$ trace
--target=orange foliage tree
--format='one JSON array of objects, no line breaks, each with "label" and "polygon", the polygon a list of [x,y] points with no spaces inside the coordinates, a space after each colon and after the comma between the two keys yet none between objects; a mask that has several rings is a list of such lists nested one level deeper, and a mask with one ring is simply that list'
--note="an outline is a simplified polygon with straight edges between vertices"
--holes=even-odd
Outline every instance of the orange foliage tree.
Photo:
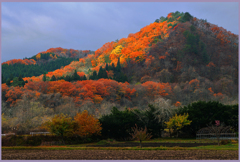
[{"label": "orange foliage tree", "polygon": [[23,64],[27,65],[36,64],[36,61],[33,59],[23,59],[25,60],[19,59],[13,59],[2,63],[2,65],[5,64],[11,65],[16,64]]},{"label": "orange foliage tree", "polygon": [[199,88],[199,83],[201,82],[197,79],[192,79],[189,83],[190,86],[194,88],[194,89]]},{"label": "orange foliage tree", "polygon": [[21,98],[24,93],[22,88],[18,86],[14,87],[11,87],[7,93],[6,93],[5,97],[7,98],[6,102],[10,103],[10,106],[12,106],[16,103],[18,99],[22,99]]},{"label": "orange foliage tree", "polygon": [[82,137],[88,137],[94,134],[96,134],[100,135],[101,133],[102,128],[100,123],[99,120],[92,115],[89,115],[87,110],[85,110],[81,113],[77,113],[77,114],[74,118],[78,126],[78,127],[75,132],[75,134],[77,134]]},{"label": "orange foliage tree", "polygon": [[150,97],[154,97],[159,95],[163,96],[167,96],[170,92],[171,94],[171,85],[170,87],[169,83],[159,83],[151,81],[148,81],[146,82],[141,85],[147,88],[147,95]]},{"label": "orange foliage tree", "polygon": [[177,101],[177,102],[173,105],[177,107],[181,106],[181,102]]}]

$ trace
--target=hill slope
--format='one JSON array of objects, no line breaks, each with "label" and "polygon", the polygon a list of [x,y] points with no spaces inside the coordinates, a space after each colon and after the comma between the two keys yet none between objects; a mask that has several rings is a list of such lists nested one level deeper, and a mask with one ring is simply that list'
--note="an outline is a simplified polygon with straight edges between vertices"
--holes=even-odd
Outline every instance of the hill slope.
[{"label": "hill slope", "polygon": [[[24,116],[29,120],[39,120],[40,123],[52,114],[63,113],[73,116],[78,112],[86,109],[91,113],[98,117],[104,114],[108,114],[114,105],[121,109],[126,107],[130,109],[145,109],[149,103],[156,105],[164,105],[164,107],[177,107],[181,105],[186,105],[194,101],[203,100],[207,101],[214,100],[227,104],[233,104],[238,102],[238,36],[231,33],[222,28],[208,22],[193,17],[188,13],[175,12],[170,14],[166,17],[162,17],[151,24],[142,28],[138,33],[130,34],[127,38],[123,38],[116,42],[110,42],[106,43],[92,54],[91,53],[77,61],[73,61],[68,65],[56,70],[49,72],[45,75],[21,78],[20,77],[13,80],[14,86],[8,86],[2,83],[2,93],[3,107],[2,112],[12,117]],[[27,110],[31,108],[36,112],[42,112],[41,117],[36,113],[31,116]],[[61,56],[61,52],[59,52],[55,55]],[[17,84],[25,81],[25,84]],[[23,87],[15,86],[17,85],[24,85]]]},{"label": "hill slope", "polygon": [[2,83],[10,82],[14,77],[18,77],[20,75],[23,77],[27,77],[38,76],[44,73],[50,72],[70,64],[73,61],[78,61],[80,57],[81,59],[89,54],[94,53],[94,51],[84,50],[83,52],[82,50],[64,49],[59,47],[57,48],[51,48],[46,51],[41,52],[31,57],[32,58],[16,59],[10,60],[2,63]]}]

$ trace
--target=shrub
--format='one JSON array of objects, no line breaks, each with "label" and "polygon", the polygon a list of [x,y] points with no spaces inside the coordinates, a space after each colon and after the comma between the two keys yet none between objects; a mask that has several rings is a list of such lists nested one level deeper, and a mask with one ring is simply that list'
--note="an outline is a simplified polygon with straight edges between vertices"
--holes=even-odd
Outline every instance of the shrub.
[{"label": "shrub", "polygon": [[110,143],[106,140],[102,140],[96,143],[102,145],[108,144]]},{"label": "shrub", "polygon": [[26,145],[31,146],[37,146],[41,145],[41,144],[43,137],[44,136],[25,136],[27,137],[25,143]]},{"label": "shrub", "polygon": [[220,143],[222,145],[226,145],[232,142],[230,141],[232,140],[221,140]]},{"label": "shrub", "polygon": [[20,135],[16,135],[14,136],[10,136],[2,137],[2,146],[37,146],[41,145],[42,141],[48,142],[53,141],[59,140],[58,137],[54,136],[44,136],[42,135],[38,136],[40,135],[34,136],[26,135],[24,136]]},{"label": "shrub", "polygon": [[231,139],[231,143],[234,144],[238,143],[238,139]]}]

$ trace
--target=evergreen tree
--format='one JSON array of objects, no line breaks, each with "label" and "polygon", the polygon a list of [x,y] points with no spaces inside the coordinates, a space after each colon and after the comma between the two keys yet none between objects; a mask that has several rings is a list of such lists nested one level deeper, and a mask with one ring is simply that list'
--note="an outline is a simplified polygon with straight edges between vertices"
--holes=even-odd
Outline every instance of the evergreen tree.
[{"label": "evergreen tree", "polygon": [[24,86],[25,84],[24,80],[23,79],[21,73],[18,78],[18,85],[20,86]]},{"label": "evergreen tree", "polygon": [[10,81],[13,80],[14,77],[12,73],[11,73],[9,77]]},{"label": "evergreen tree", "polygon": [[111,70],[115,71],[115,67],[114,63],[112,63]]},{"label": "evergreen tree", "polygon": [[72,81],[76,81],[81,79],[79,75],[78,76],[76,69],[72,77]]},{"label": "evergreen tree", "polygon": [[42,79],[45,83],[46,79],[46,74],[44,74]]},{"label": "evergreen tree", "polygon": [[103,70],[102,65],[99,70],[97,78],[99,78],[97,79],[103,78]]},{"label": "evergreen tree", "polygon": [[108,76],[106,70],[107,69],[103,69],[102,79],[103,78],[108,78]]},{"label": "evergreen tree", "polygon": [[109,70],[108,66],[109,67],[107,62],[105,69],[108,71]]},{"label": "evergreen tree", "polygon": [[126,75],[126,73],[125,75],[122,71],[121,73],[117,73],[117,76],[116,74],[114,79],[119,82],[123,82],[123,83],[127,81],[128,81],[128,79]]},{"label": "evergreen tree", "polygon": [[70,82],[71,81],[71,77],[68,75],[67,74],[64,80]]},{"label": "evergreen tree", "polygon": [[101,67],[100,68],[98,74],[98,79],[103,78],[108,78],[108,76],[106,71],[107,70]]},{"label": "evergreen tree", "polygon": [[62,76],[57,79],[59,80],[65,80],[65,78],[66,77]]},{"label": "evergreen tree", "polygon": [[95,71],[93,71],[93,74],[88,78],[92,80],[97,80],[98,78],[97,72]]},{"label": "evergreen tree", "polygon": [[13,78],[13,80],[12,84],[9,85],[13,86],[20,86],[20,87],[25,85],[25,82],[22,78],[21,74],[20,73],[19,77],[17,77]]},{"label": "evergreen tree", "polygon": [[83,80],[87,80],[86,76],[84,75],[82,79]]},{"label": "evergreen tree", "polygon": [[18,83],[18,77],[14,77],[16,78],[13,78],[13,83],[12,81],[11,86],[15,86],[13,87],[18,86],[20,85],[18,85],[19,81]]},{"label": "evergreen tree", "polygon": [[120,58],[118,58],[117,66],[116,67],[116,71],[119,72],[121,71]]},{"label": "evergreen tree", "polygon": [[51,81],[56,81],[57,80],[55,76],[54,75],[51,77]]},{"label": "evergreen tree", "polygon": [[6,81],[5,76],[4,78],[2,74],[2,83],[6,83]]},{"label": "evergreen tree", "polygon": [[97,72],[95,70],[93,73],[93,79],[96,80],[97,80]]},{"label": "evergreen tree", "polygon": [[6,85],[10,86],[11,85],[10,80],[11,82],[10,77],[8,80],[7,78]]}]

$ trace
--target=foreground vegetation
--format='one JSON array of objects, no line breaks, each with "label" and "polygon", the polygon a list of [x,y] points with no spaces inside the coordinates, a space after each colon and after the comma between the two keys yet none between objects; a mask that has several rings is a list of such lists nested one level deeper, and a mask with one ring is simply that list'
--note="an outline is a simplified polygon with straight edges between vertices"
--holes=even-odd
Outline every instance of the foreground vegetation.
[{"label": "foreground vegetation", "polygon": [[[68,115],[60,114],[56,115],[51,118],[45,118],[43,124],[34,122],[39,125],[34,130],[48,131],[52,134],[58,136],[58,140],[69,142],[73,144],[84,139],[88,142],[106,139],[114,139],[120,141],[127,141],[132,140],[133,136],[131,135],[134,131],[132,127],[147,128],[144,132],[153,138],[160,138],[164,135],[162,131],[169,131],[170,136],[179,137],[188,137],[195,138],[198,130],[212,124],[212,126],[217,119],[220,123],[231,127],[230,132],[238,132],[238,105],[224,105],[218,102],[204,102],[202,101],[196,102],[184,107],[180,107],[177,109],[166,104],[165,100],[161,99],[156,105],[149,105],[148,109],[141,111],[137,109],[126,109],[122,111],[115,107],[112,108],[111,114],[101,116],[99,119],[89,113],[85,109],[83,112],[79,113],[73,118]],[[7,118],[3,113],[2,115],[2,131],[8,131],[12,129],[11,124],[12,119]],[[19,125],[18,129],[26,130],[24,132],[28,132],[30,129],[25,125]],[[32,112],[41,114],[41,111],[32,110]],[[42,141],[38,139],[34,143],[38,143]]]}]

